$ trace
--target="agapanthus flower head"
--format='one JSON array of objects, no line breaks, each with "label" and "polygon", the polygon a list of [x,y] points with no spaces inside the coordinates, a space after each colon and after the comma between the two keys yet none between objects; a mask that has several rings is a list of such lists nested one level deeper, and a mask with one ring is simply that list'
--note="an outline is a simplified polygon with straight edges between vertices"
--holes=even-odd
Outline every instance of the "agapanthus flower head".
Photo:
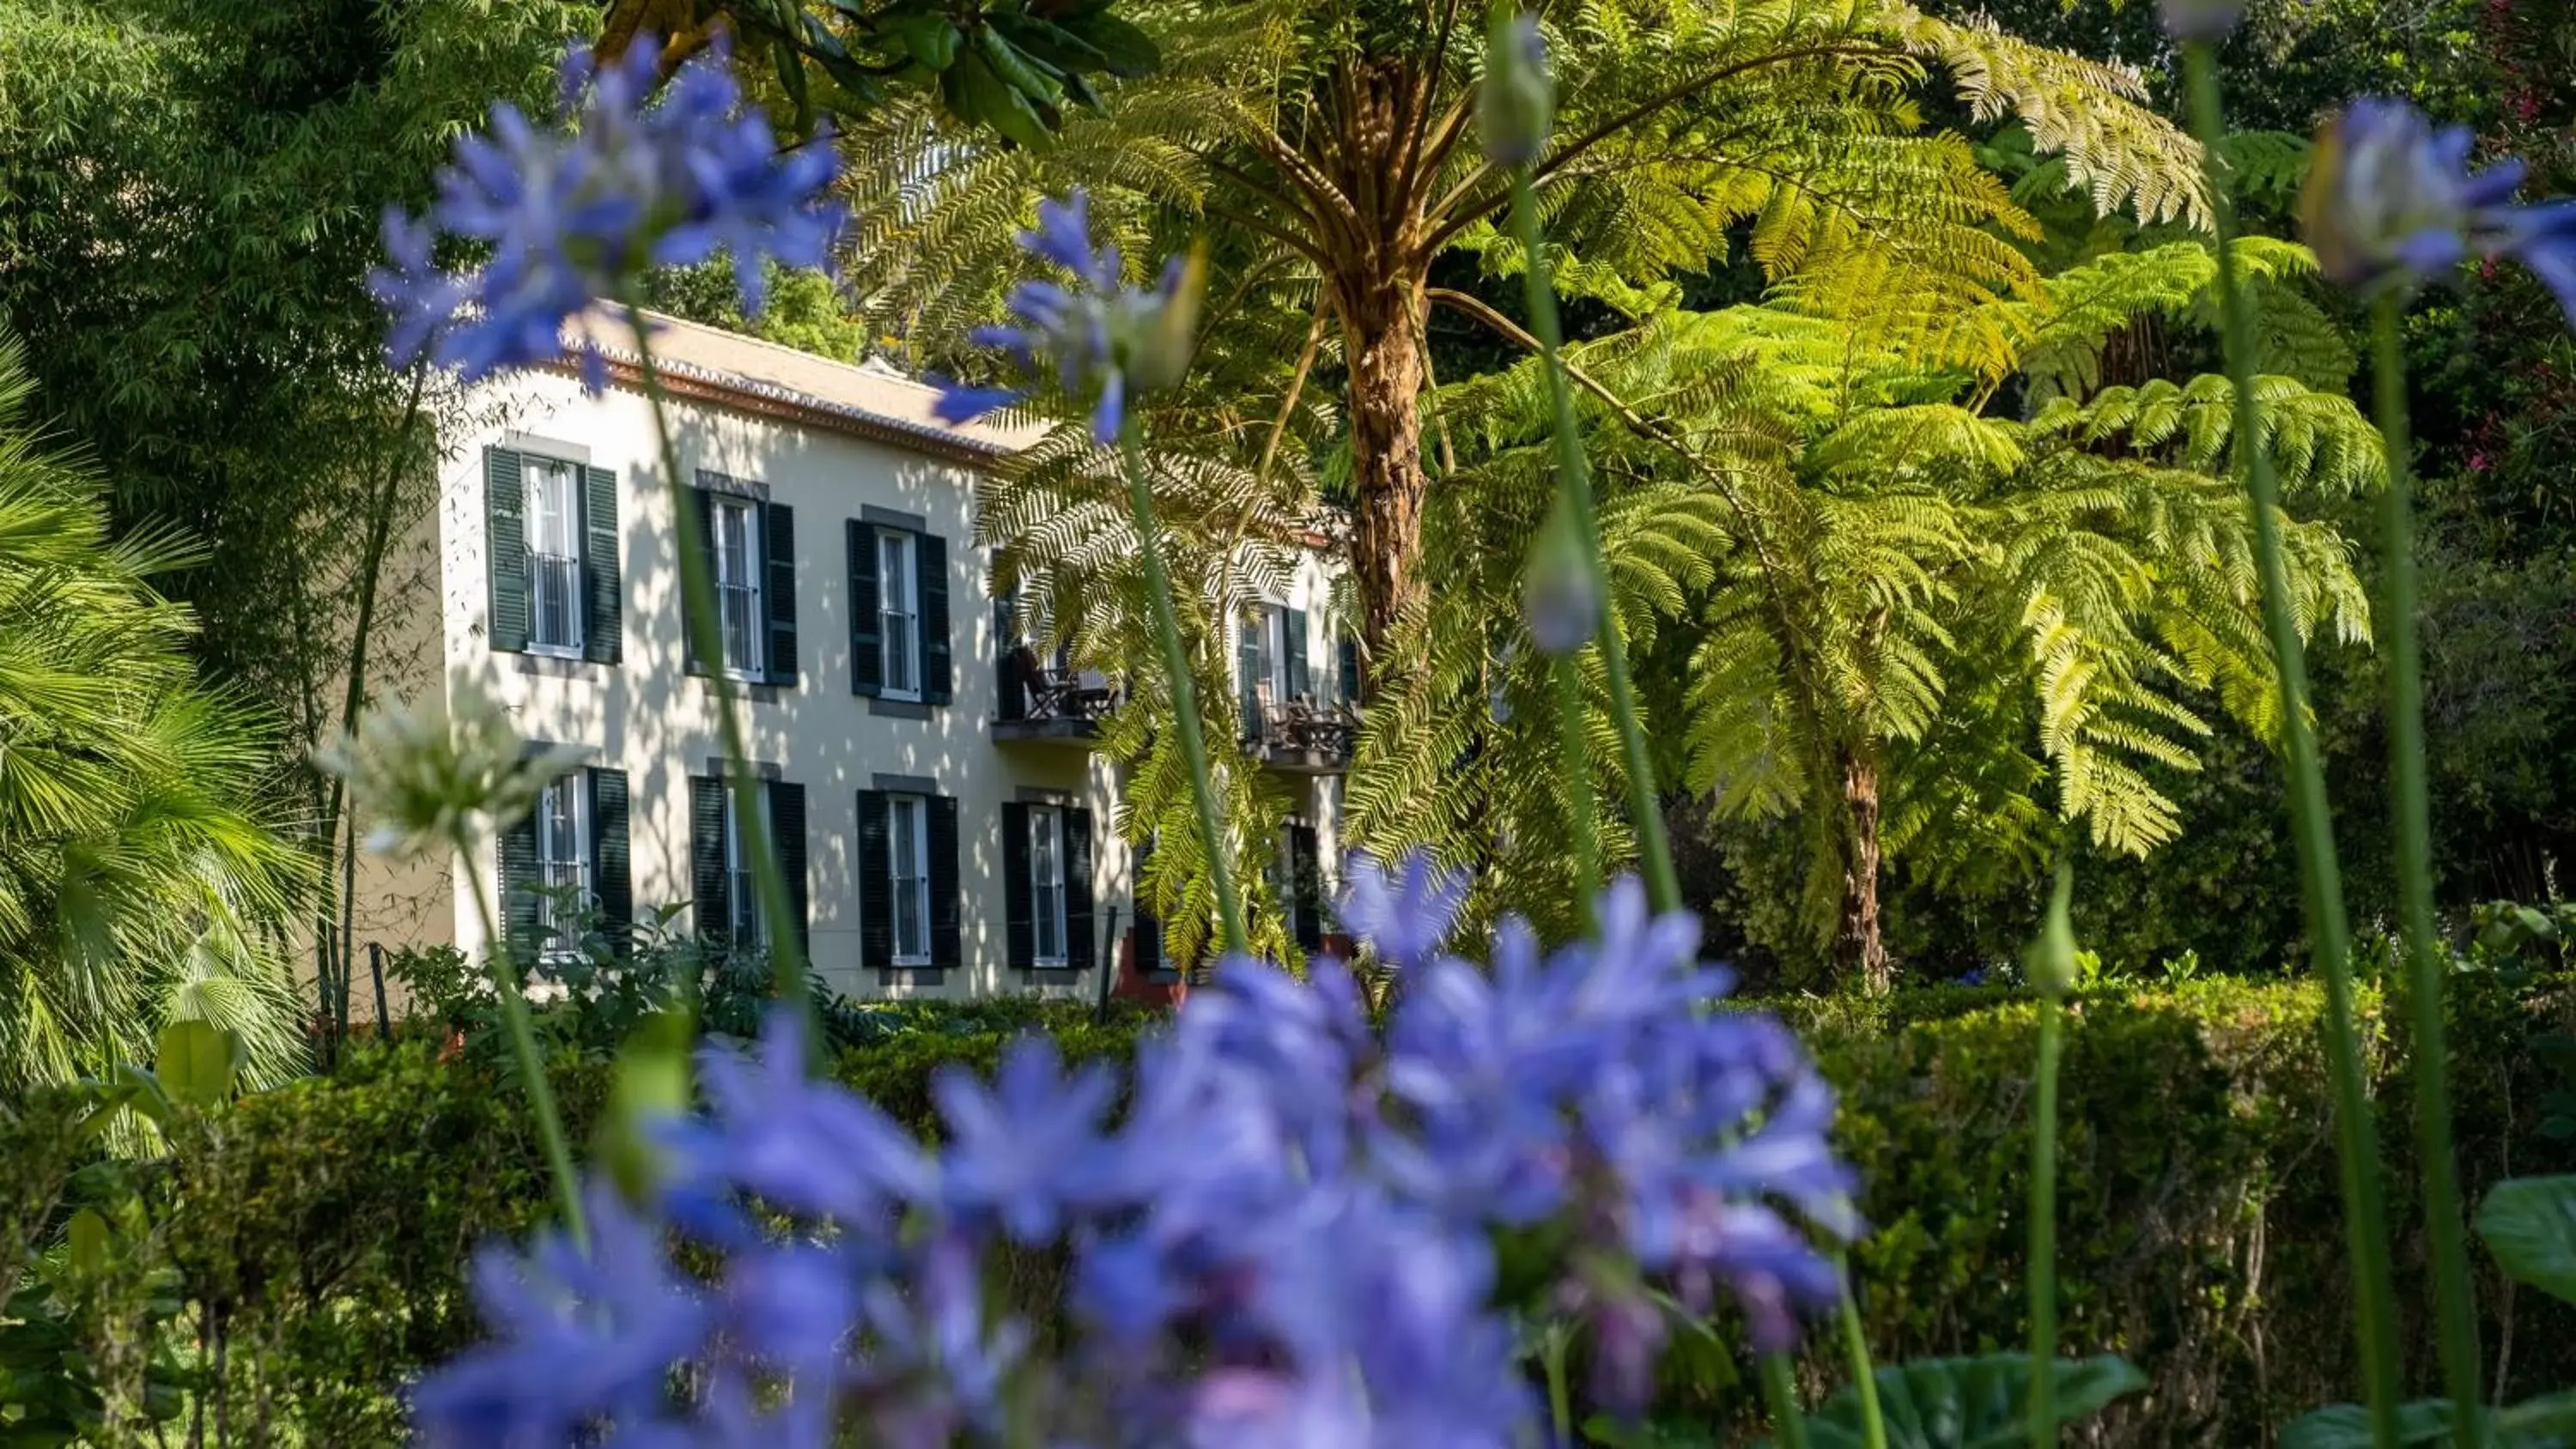
[{"label": "agapanthus flower head", "polygon": [[2513,200],[2526,172],[2521,162],[2510,159],[2481,171],[2470,169],[2473,135],[2464,127],[2438,128],[2418,109],[2399,99],[2367,98],[2355,102],[2320,135],[2302,205],[2305,235],[2329,279],[2364,290],[2399,288],[2446,277],[2463,261],[2511,258],[2532,269],[2576,322],[2576,200],[2522,205]]},{"label": "agapanthus flower head", "polygon": [[1367,941],[1380,961],[1399,970],[1423,968],[1437,957],[1464,904],[1468,885],[1466,874],[1440,867],[1426,849],[1409,851],[1391,871],[1366,852],[1353,852],[1346,862],[1340,918],[1356,938]]},{"label": "agapanthus flower head", "polygon": [[1544,654],[1563,655],[1575,652],[1595,637],[1604,611],[1604,601],[1596,570],[1581,533],[1562,508],[1558,508],[1535,536],[1524,576],[1524,613],[1533,640]]},{"label": "agapanthus flower head", "polygon": [[573,766],[578,755],[563,747],[536,747],[523,739],[502,707],[479,693],[465,692],[450,709],[438,700],[417,708],[397,702],[369,711],[356,733],[316,752],[316,765],[348,780],[355,817],[366,825],[365,844],[370,851],[400,860],[451,847],[459,840],[478,841],[526,816],[547,783]]},{"label": "agapanthus flower head", "polygon": [[[1194,346],[1197,316],[1207,277],[1203,251],[1168,260],[1155,286],[1129,288],[1118,249],[1092,243],[1087,193],[1077,188],[1066,199],[1040,201],[1037,226],[1018,237],[1022,249],[1066,273],[1071,281],[1031,280],[1016,285],[1006,303],[1014,322],[977,327],[970,337],[975,344],[1001,350],[1021,373],[1033,378],[1049,378],[1062,395],[1089,406],[1094,435],[1103,446],[1116,444],[1125,425],[1130,394],[1167,389],[1181,382]],[[935,414],[952,425],[972,421],[1027,397],[1026,391],[969,385],[933,375],[929,380],[941,390]]]},{"label": "agapanthus flower head", "polygon": [[[597,299],[626,295],[648,267],[692,264],[729,252],[748,309],[759,310],[764,259],[792,266],[822,266],[841,213],[826,197],[836,164],[829,144],[820,140],[782,155],[767,120],[745,105],[721,42],[680,68],[658,104],[652,102],[658,46],[639,35],[616,60],[598,65],[585,47],[569,51],[562,70],[561,115],[543,129],[506,101],[493,107],[486,132],[460,137],[426,220],[389,208],[383,230],[391,267],[370,273],[369,287],[391,314],[387,351],[398,367],[424,356],[470,380],[507,366],[554,361],[561,355],[563,323]],[[432,255],[442,233],[481,260],[473,266],[444,271]],[[584,348],[585,379],[596,389],[604,376],[596,349]]]},{"label": "agapanthus flower head", "polygon": [[2188,42],[2212,42],[2222,39],[2236,28],[2245,10],[2245,0],[2159,0],[2164,29],[2176,39]]},{"label": "agapanthus flower head", "polygon": [[1488,40],[1485,73],[1478,87],[1479,134],[1486,154],[1498,165],[1512,167],[1534,163],[1553,125],[1554,84],[1540,27],[1534,13],[1497,11]]},{"label": "agapanthus flower head", "polygon": [[[1597,903],[1598,937],[1544,951],[1525,923],[1505,922],[1487,971],[1437,949],[1464,884],[1415,858],[1400,876],[1368,876],[1354,925],[1414,979],[1381,1033],[1345,968],[1321,958],[1302,979],[1254,959],[1228,959],[1167,1029],[1142,1039],[1123,1110],[1111,1071],[1069,1066],[1041,1039],[1014,1044],[989,1084],[952,1066],[933,1081],[945,1146],[920,1149],[846,1089],[807,1075],[803,1019],[782,1007],[753,1055],[709,1057],[710,1120],[678,1133],[647,1217],[605,1200],[588,1257],[550,1237],[525,1261],[491,1258],[479,1281],[501,1339],[431,1376],[418,1396],[432,1442],[680,1444],[799,1449],[856,1439],[900,1449],[1031,1439],[1290,1449],[1504,1449],[1539,1441],[1514,1315],[1576,1313],[1589,1323],[1602,1405],[1633,1410],[1652,1381],[1675,1305],[1704,1315],[1724,1296],[1746,1313],[1756,1347],[1781,1350],[1840,1290],[1839,1269],[1809,1238],[1853,1235],[1851,1176],[1827,1145],[1835,1102],[1790,1032],[1768,1016],[1711,1008],[1730,978],[1699,963],[1695,920],[1651,911],[1636,881],[1621,881]],[[1069,1342],[1040,1344],[984,1275],[1009,1245],[1062,1248],[1070,1260]],[[722,1257],[714,1273],[676,1274],[660,1248],[666,1230]],[[1527,1290],[1519,1243],[1570,1244]],[[739,1211],[747,1200],[790,1215],[794,1232]],[[1497,1240],[1516,1245],[1508,1288]]]}]

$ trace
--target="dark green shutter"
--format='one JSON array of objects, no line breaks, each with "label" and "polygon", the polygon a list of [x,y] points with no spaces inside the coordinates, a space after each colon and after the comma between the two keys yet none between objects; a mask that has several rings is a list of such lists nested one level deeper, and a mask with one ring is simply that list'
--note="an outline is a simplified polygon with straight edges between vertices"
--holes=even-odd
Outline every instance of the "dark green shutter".
[{"label": "dark green shutter", "polygon": [[1308,615],[1302,610],[1284,610],[1284,625],[1287,689],[1291,699],[1311,699],[1313,694],[1308,654]]},{"label": "dark green shutter", "polygon": [[484,453],[487,513],[487,571],[489,579],[488,633],[491,646],[495,651],[524,652],[529,628],[529,603],[527,583],[527,553],[524,528],[525,488],[521,454],[511,450],[488,447]]},{"label": "dark green shutter", "polygon": [[1097,962],[1092,876],[1093,872],[1092,815],[1088,810],[1070,809],[1063,811],[1067,936],[1067,965],[1074,970],[1091,969]]},{"label": "dark green shutter", "polygon": [[617,955],[630,951],[633,910],[628,780],[625,771],[605,768],[589,769],[592,881],[605,933]]},{"label": "dark green shutter", "polygon": [[1134,971],[1140,978],[1161,972],[1163,968],[1163,935],[1161,925],[1148,903],[1144,884],[1147,868],[1153,853],[1151,837],[1137,846],[1132,863],[1131,898],[1134,920],[1132,935]]},{"label": "dark green shutter", "polygon": [[850,592],[850,612],[852,686],[853,694],[873,696],[882,693],[883,681],[882,609],[876,534],[873,528],[856,519],[846,522]]},{"label": "dark green shutter", "polygon": [[1014,602],[1009,598],[999,598],[993,602],[993,636],[996,642],[998,698],[996,718],[1005,721],[1020,720],[1026,716],[1027,700],[1020,640],[1016,627]]},{"label": "dark green shutter", "polygon": [[1024,969],[1034,966],[1034,897],[1031,858],[1032,808],[1021,802],[1006,802],[1001,806],[1002,872],[1004,877],[1006,961],[1010,967]]},{"label": "dark green shutter", "polygon": [[792,686],[798,682],[795,563],[793,509],[789,505],[771,503],[762,507],[762,538],[767,566],[763,581],[763,597],[767,619],[767,650],[765,678],[769,684]]},{"label": "dark green shutter", "polygon": [[916,566],[920,602],[919,619],[922,698],[925,704],[947,705],[953,701],[953,666],[946,540],[924,533],[917,537]]},{"label": "dark green shutter", "polygon": [[[695,511],[699,544],[711,590],[710,608],[714,606],[712,592],[717,575],[714,524],[714,498],[711,490],[692,486],[688,491],[688,506]],[[710,674],[715,672],[709,661],[700,657],[696,642],[698,625],[690,617],[686,590],[681,590],[685,668],[689,673]],[[718,637],[721,650],[721,624],[711,618],[710,633]]]},{"label": "dark green shutter", "polygon": [[957,799],[947,796],[926,797],[927,839],[929,854],[931,966],[944,969],[962,966],[962,894],[959,865],[959,820]]},{"label": "dark green shutter", "polygon": [[589,466],[583,470],[585,485],[583,516],[585,534],[583,566],[584,584],[583,657],[593,662],[616,664],[622,661],[622,575],[617,473]]},{"label": "dark green shutter", "polygon": [[691,862],[694,917],[699,938],[720,943],[729,938],[731,921],[725,839],[725,785],[721,780],[707,777],[690,777]]},{"label": "dark green shutter", "polygon": [[894,952],[894,910],[891,892],[890,801],[886,792],[869,790],[857,792],[857,835],[856,860],[859,889],[862,965],[880,968],[892,967]]},{"label": "dark green shutter", "polygon": [[1337,640],[1338,694],[1341,704],[1356,705],[1359,694],[1359,665],[1357,640],[1347,637]]},{"label": "dark green shutter", "polygon": [[522,962],[533,958],[538,948],[539,901],[536,892],[540,877],[536,821],[532,813],[501,833],[497,842],[499,896],[502,903],[502,942],[497,944]]},{"label": "dark green shutter", "polygon": [[1256,608],[1250,620],[1237,622],[1237,652],[1241,737],[1248,741],[1259,740],[1263,733],[1263,721],[1258,692],[1258,686],[1265,673],[1263,659],[1266,626]]},{"label": "dark green shutter", "polygon": [[765,782],[766,803],[778,865],[786,885],[796,933],[798,955],[810,963],[810,905],[807,875],[808,855],[804,788],[799,784],[771,780]]},{"label": "dark green shutter", "polygon": [[1310,953],[1321,951],[1323,941],[1323,893],[1317,832],[1312,826],[1293,823],[1289,826],[1290,864],[1289,894],[1293,916],[1294,938],[1300,948]]}]

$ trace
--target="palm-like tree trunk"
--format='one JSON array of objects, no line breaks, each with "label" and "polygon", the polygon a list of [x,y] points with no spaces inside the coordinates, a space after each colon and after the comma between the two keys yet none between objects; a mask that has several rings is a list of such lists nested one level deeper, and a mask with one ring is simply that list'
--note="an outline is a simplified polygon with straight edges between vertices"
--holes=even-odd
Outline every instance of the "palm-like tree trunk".
[{"label": "palm-like tree trunk", "polygon": [[1382,648],[1398,622],[1419,600],[1425,583],[1414,566],[1420,555],[1423,506],[1428,482],[1423,461],[1420,399],[1426,385],[1419,277],[1362,274],[1337,279],[1335,293],[1349,352],[1348,400],[1354,473],[1352,563],[1372,681],[1385,660]]},{"label": "palm-like tree trunk", "polygon": [[1877,762],[1854,750],[1843,757],[1843,805],[1846,815],[1841,906],[1833,954],[1842,981],[1860,980],[1872,995],[1892,989],[1893,971],[1882,935],[1879,888],[1881,857],[1881,786]]}]

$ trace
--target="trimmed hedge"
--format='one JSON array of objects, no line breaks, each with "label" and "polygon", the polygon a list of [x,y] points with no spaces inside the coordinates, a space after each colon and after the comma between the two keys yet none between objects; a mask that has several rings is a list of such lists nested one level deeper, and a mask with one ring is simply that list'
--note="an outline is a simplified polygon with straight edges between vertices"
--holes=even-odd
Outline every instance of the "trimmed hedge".
[{"label": "trimmed hedge", "polygon": [[[2306,1407],[2352,1394],[2352,1355],[2338,1198],[2312,987],[2208,981],[2171,989],[2099,989],[2080,999],[2064,1065],[2060,1237],[2064,1351],[2124,1353],[2154,1381],[2099,1426],[2100,1442],[2141,1445],[2257,1444]],[[357,1052],[338,1075],[247,1098],[181,1133],[148,1240],[135,1246],[175,1272],[189,1315],[226,1342],[230,1389],[234,1440],[360,1445],[401,1443],[400,1385],[476,1335],[461,1283],[472,1244],[522,1231],[546,1206],[544,1173],[515,1088],[410,1044]],[[1872,1002],[1773,1002],[1803,1032],[1846,1099],[1841,1145],[1862,1172],[1871,1235],[1853,1255],[1880,1361],[2018,1348],[2025,1321],[2022,1206],[2034,1006],[2002,992],[1939,988]],[[2457,1101],[2464,1177],[2473,1196],[2501,1176],[2569,1170],[2576,1162],[2535,1130],[2547,1070],[2527,1048],[2535,1033],[2576,1025],[2576,983],[2513,990],[2471,975],[2456,994]],[[1124,1056],[1150,1017],[1124,1012],[1098,1024],[1080,1007],[1019,1007],[911,1013],[878,1041],[842,1052],[835,1073],[907,1124],[931,1124],[930,1077],[946,1062],[985,1072],[1019,1029],[1051,1028],[1073,1058]],[[2511,1342],[2510,1390],[2576,1381],[2576,1312],[2505,1293],[2492,1276],[2481,1286],[2490,1361]],[[2405,1286],[2423,1283],[2400,1052],[2383,1038],[2375,1058]],[[1673,1408],[1695,1419],[1750,1422],[1753,1392],[1723,1352],[1679,1360],[1667,1389]],[[0,1205],[44,1200],[48,1154],[24,1139],[56,1115],[0,1120]],[[576,1124],[596,1115],[601,1069],[568,1062],[558,1084]],[[2411,1384],[2427,1392],[2436,1380],[2421,1298],[2407,1303]],[[1808,1365],[1815,1389],[1841,1377],[1829,1354]],[[1017,1288],[1043,1295],[1047,1266],[1029,1263]]]}]

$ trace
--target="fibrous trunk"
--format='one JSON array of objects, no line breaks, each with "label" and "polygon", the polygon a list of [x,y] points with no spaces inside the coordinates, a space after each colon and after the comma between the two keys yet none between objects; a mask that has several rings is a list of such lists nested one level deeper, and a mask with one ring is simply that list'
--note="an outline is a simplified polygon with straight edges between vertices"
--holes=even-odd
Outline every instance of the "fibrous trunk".
[{"label": "fibrous trunk", "polygon": [[1841,909],[1833,953],[1841,980],[1859,980],[1873,995],[1892,989],[1892,969],[1881,931],[1879,890],[1880,844],[1880,782],[1875,763],[1858,755],[1846,755],[1843,766],[1843,788],[1846,829]]}]

